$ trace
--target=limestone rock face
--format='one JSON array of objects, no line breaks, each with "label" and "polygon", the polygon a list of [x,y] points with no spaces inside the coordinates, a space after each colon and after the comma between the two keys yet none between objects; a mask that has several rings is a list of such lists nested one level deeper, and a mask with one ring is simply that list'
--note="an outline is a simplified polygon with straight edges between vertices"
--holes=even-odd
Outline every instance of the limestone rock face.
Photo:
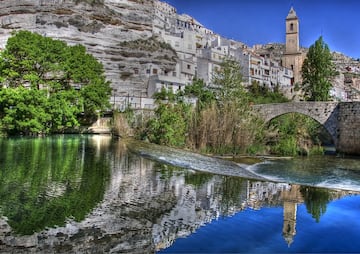
[{"label": "limestone rock face", "polygon": [[[139,74],[150,64],[155,63],[161,68],[172,69],[175,64],[172,58],[176,56],[172,50],[163,50],[149,51],[141,49],[134,50],[129,42],[152,37],[152,27],[154,12],[154,5],[153,0],[1,0],[0,17],[0,47],[4,48],[13,30],[27,30],[67,42],[69,45],[80,44],[84,45],[91,54],[103,63],[106,75],[117,93],[128,93],[135,90],[141,93],[146,92],[146,85],[147,77]],[[132,52],[129,55],[123,52]]]}]

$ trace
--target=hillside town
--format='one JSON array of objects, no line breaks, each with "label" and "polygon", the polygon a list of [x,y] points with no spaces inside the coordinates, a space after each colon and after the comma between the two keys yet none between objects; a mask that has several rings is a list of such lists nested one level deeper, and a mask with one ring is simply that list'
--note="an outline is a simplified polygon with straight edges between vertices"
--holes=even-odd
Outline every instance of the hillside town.
[{"label": "hillside town", "polygon": [[[146,95],[137,96],[129,93],[125,96],[114,94],[113,101],[114,107],[121,110],[128,106],[135,108],[151,108],[155,106],[152,96],[163,88],[171,90],[175,93],[179,90],[184,90],[185,86],[191,84],[194,78],[203,79],[206,85],[211,87],[213,74],[218,71],[223,60],[227,58],[232,58],[239,62],[241,67],[245,86],[249,85],[254,82],[271,90],[277,88],[289,99],[298,100],[302,98],[297,95],[295,87],[301,83],[301,69],[302,63],[306,56],[307,49],[299,47],[299,20],[295,11],[292,7],[285,18],[286,28],[283,35],[286,39],[285,45],[277,44],[257,45],[250,47],[241,42],[225,38],[206,28],[191,16],[184,14],[178,14],[176,8],[165,2],[155,1],[155,11],[152,34],[170,45],[175,50],[178,57],[175,68],[171,71],[164,69],[153,63],[149,63],[145,70],[136,70],[136,74],[148,76],[147,91]],[[334,61],[339,74],[333,82],[331,94],[335,101],[349,101],[360,100],[360,62],[345,56],[340,53],[333,52]]]}]

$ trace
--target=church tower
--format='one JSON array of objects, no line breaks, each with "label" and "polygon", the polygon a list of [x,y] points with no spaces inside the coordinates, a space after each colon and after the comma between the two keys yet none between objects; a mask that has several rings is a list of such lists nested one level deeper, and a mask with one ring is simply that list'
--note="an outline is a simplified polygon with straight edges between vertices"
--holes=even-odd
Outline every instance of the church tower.
[{"label": "church tower", "polygon": [[288,54],[295,54],[299,52],[299,21],[293,8],[291,8],[288,15],[286,19],[286,49],[285,53]]},{"label": "church tower", "polygon": [[292,6],[286,18],[286,43],[285,52],[282,58],[282,65],[287,68],[293,70],[294,77],[293,84],[302,82],[301,75],[301,69],[304,57],[300,50],[299,43],[299,20]]}]

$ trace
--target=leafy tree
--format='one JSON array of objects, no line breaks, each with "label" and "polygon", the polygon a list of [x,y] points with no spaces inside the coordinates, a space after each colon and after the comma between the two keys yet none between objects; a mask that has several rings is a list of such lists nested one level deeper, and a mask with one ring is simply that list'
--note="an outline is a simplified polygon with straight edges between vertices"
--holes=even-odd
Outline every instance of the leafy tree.
[{"label": "leafy tree", "polygon": [[[0,81],[5,88],[1,92],[0,103],[9,104],[11,108],[1,108],[0,113],[0,128],[4,131],[10,133],[20,133],[29,134],[55,132],[61,132],[68,128],[78,127],[80,114],[84,113],[87,118],[94,118],[100,111],[109,107],[110,85],[105,79],[103,67],[92,55],[86,53],[85,47],[80,45],[69,46],[64,42],[46,37],[27,31],[17,31],[8,40],[5,50],[1,53],[0,62]],[[21,109],[23,114],[18,115],[22,104],[27,105],[26,109]],[[18,117],[24,116],[23,121]],[[17,99],[13,99],[14,95]]]},{"label": "leafy tree", "polygon": [[79,121],[76,116],[81,112],[81,108],[78,107],[77,104],[82,104],[81,102],[79,103],[77,94],[72,91],[64,90],[65,91],[60,91],[51,95],[48,99],[48,105],[47,112],[51,115],[51,120],[49,123],[49,128],[51,132],[62,132],[66,129],[79,126]]},{"label": "leafy tree", "polygon": [[272,153],[288,156],[304,155],[308,155],[315,152],[319,153],[323,150],[318,150],[321,143],[318,137],[319,133],[321,130],[321,125],[314,120],[304,115],[296,113],[291,113],[280,116],[276,118],[271,121],[268,130],[272,130],[271,136],[268,141],[268,145],[269,145]]},{"label": "leafy tree", "polygon": [[48,131],[48,123],[51,119],[51,117],[46,110],[48,105],[45,91],[30,89],[26,89],[21,87],[16,89],[0,89],[0,127],[7,130],[10,134],[21,133],[28,135],[34,133],[43,133]]},{"label": "leafy tree", "polygon": [[328,101],[330,98],[331,80],[336,74],[334,65],[332,62],[332,57],[328,46],[323,40],[321,35],[318,40],[310,47],[308,52],[307,57],[304,61],[302,68],[302,76],[303,80],[302,84],[305,95],[305,99],[311,101]]},{"label": "leafy tree", "polygon": [[199,109],[202,109],[209,105],[213,102],[215,101],[215,96],[214,92],[206,88],[204,81],[201,79],[194,79],[191,85],[185,87],[184,95],[188,96],[192,96],[197,97],[198,101],[197,102],[198,107],[199,105]]},{"label": "leafy tree", "polygon": [[247,87],[250,99],[250,101],[256,104],[278,103],[286,102],[290,101],[279,91],[278,87],[275,87],[274,91],[271,91],[268,87],[264,86],[260,86],[258,82],[254,81],[253,81],[251,85]]},{"label": "leafy tree", "polygon": [[146,131],[146,135],[148,139],[152,142],[162,145],[177,146],[181,146],[185,145],[186,138],[186,134],[188,129],[188,121],[190,110],[190,106],[180,102],[178,103],[160,103],[155,111],[155,117],[149,120]]},{"label": "leafy tree", "polygon": [[166,100],[170,102],[175,102],[178,97],[178,96],[171,91],[167,89],[164,87],[162,87],[161,90],[153,95],[153,98],[159,103]]},{"label": "leafy tree", "polygon": [[249,100],[248,95],[244,87],[243,82],[243,76],[242,76],[240,63],[232,59],[225,59],[221,64],[221,68],[216,72],[214,74],[213,79],[213,83],[219,87],[218,92],[218,99],[221,105],[228,102],[234,102],[239,106],[241,105],[245,107],[249,105]]}]

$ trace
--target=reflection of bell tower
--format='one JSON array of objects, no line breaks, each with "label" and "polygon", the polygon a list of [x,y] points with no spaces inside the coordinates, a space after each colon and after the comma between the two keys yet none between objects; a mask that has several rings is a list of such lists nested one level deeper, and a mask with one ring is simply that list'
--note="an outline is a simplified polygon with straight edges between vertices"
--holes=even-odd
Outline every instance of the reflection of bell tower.
[{"label": "reflection of bell tower", "polygon": [[283,232],[282,230],[283,236],[289,247],[292,244],[294,236],[296,235],[296,222],[297,208],[297,204],[303,202],[303,200],[302,196],[300,192],[300,186],[298,185],[292,185],[290,190],[288,191],[284,191],[282,192],[282,196],[284,211],[283,216],[284,214]]},{"label": "reflection of bell tower", "polygon": [[287,68],[293,70],[294,78],[293,83],[301,83],[301,69],[303,61],[303,55],[300,50],[299,45],[299,20],[294,9],[293,10],[292,6],[286,18],[286,45],[285,52],[282,58],[282,65]]},{"label": "reflection of bell tower", "polygon": [[289,247],[292,244],[294,236],[296,235],[296,221],[297,207],[297,203],[286,201],[284,201],[284,215],[283,232],[283,236]]}]

